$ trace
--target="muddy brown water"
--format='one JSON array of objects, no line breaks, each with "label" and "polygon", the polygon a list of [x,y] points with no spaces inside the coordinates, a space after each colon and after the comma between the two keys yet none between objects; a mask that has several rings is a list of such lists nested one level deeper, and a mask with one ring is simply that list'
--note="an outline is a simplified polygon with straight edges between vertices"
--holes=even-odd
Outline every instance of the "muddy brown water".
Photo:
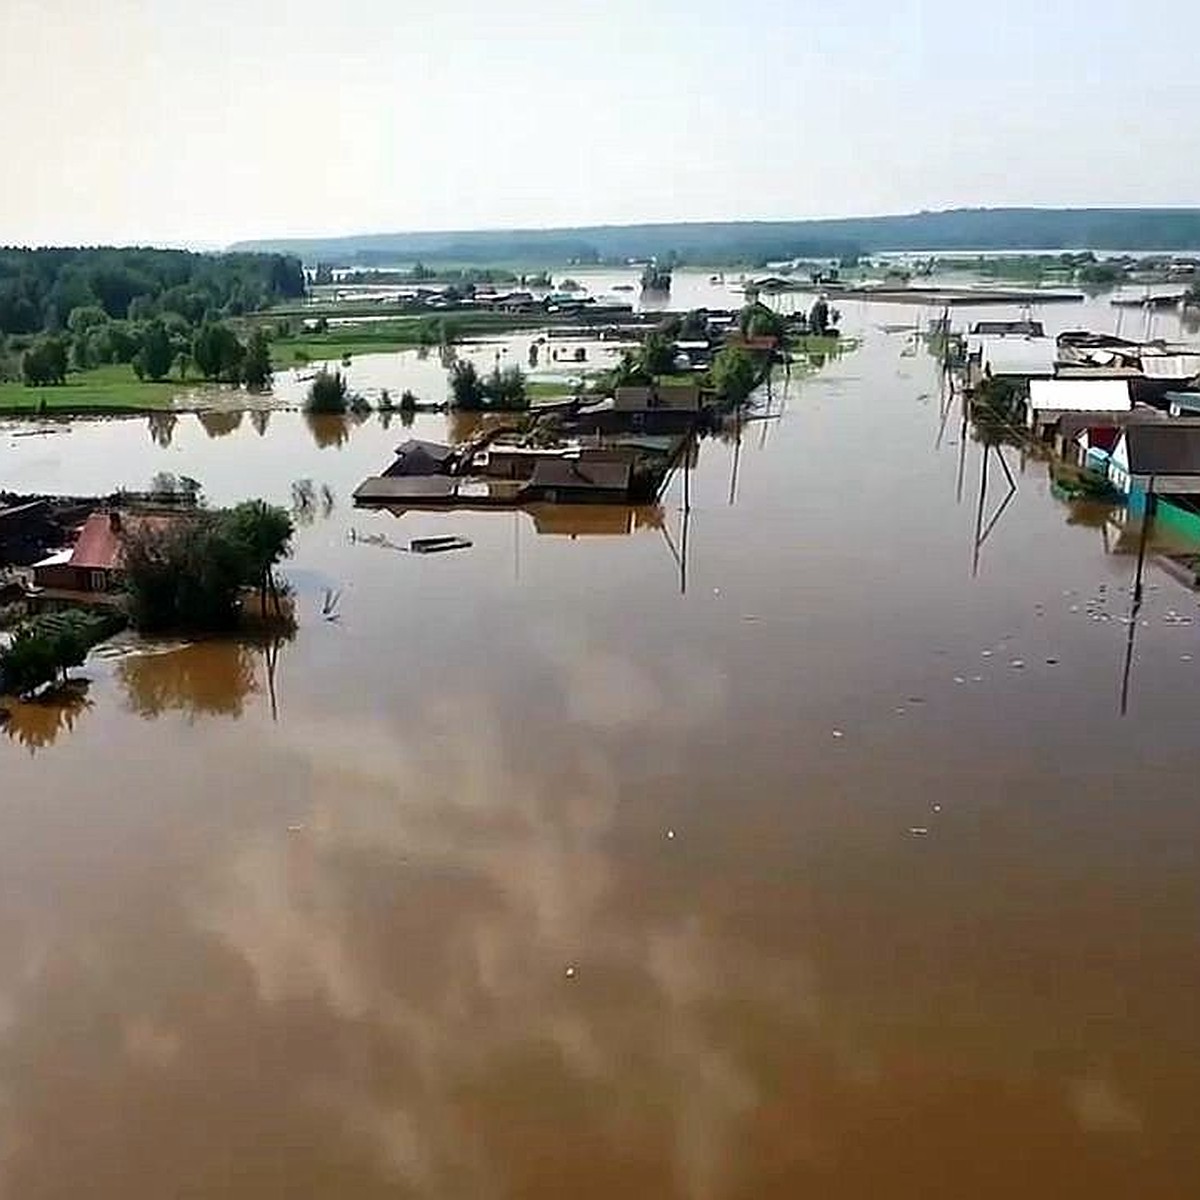
[{"label": "muddy brown water", "polygon": [[[863,348],[788,390],[781,418],[700,447],[685,538],[677,483],[659,510],[391,516],[349,509],[347,493],[406,434],[397,421],[316,429],[294,412],[214,430],[198,420],[83,422],[47,438],[0,436],[4,485],[31,489],[141,486],[160,469],[196,476],[214,502],[261,494],[286,503],[297,478],[329,485],[335,504],[301,527],[292,570],[302,621],[295,640],[275,649],[224,642],[108,649],[91,660],[68,704],[19,710],[0,735],[0,1181],[5,1197],[679,1197],[683,1198],[1194,1197],[1200,1177],[1200,820],[1195,711],[1200,685],[1200,615],[1195,596],[1151,563],[1123,717],[1120,698],[1132,556],[1105,512],[1072,510],[1051,495],[1045,465],[1007,452],[1019,488],[973,562],[981,452],[950,415],[942,438],[935,364],[877,328],[906,314],[854,307]],[[472,538],[472,550],[423,559],[360,540],[448,532]],[[985,524],[1006,491],[993,460]],[[445,419],[428,417],[413,432],[440,437]],[[338,592],[335,622],[321,616],[328,588]]]}]

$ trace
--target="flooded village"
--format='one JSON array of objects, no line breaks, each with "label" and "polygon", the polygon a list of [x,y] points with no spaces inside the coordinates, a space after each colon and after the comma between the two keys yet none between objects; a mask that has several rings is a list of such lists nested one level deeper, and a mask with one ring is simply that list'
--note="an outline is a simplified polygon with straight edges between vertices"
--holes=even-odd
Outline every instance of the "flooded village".
[{"label": "flooded village", "polygon": [[[399,304],[427,318],[514,321],[438,343],[279,366],[265,394],[219,386],[154,413],[0,418],[0,603],[11,627],[74,609],[122,613],[126,546],[203,513],[260,502],[291,517],[291,551],[273,566],[289,619],[272,621],[256,582],[238,581],[239,629],[200,636],[97,628],[95,648],[43,693],[4,699],[0,728],[0,876],[22,920],[0,921],[0,991],[13,1194],[62,1196],[86,1160],[99,1196],[150,1176],[229,1196],[352,1194],[359,1196],[938,1196],[1008,1196],[1019,1187],[1066,1196],[1184,1198],[1200,1171],[1192,1114],[1200,1100],[1195,848],[1200,832],[1191,702],[1200,683],[1200,326],[1181,301],[949,274],[901,278],[884,262],[872,279],[676,268],[665,293],[644,288],[643,268],[570,266],[544,285],[479,290],[465,306],[444,288],[330,280],[295,320],[360,331]],[[520,409],[455,396],[465,362],[480,386],[519,364],[528,398]],[[307,402],[316,375],[337,372],[360,404],[323,414]],[[50,1152],[73,1129],[76,1157]]]}]

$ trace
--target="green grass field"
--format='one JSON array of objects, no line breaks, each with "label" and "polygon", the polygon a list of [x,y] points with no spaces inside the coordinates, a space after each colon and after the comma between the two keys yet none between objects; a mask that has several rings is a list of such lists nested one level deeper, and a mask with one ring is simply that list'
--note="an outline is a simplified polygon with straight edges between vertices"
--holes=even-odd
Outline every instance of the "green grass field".
[{"label": "green grass field", "polygon": [[308,362],[338,361],[348,354],[385,353],[414,348],[420,344],[416,320],[375,323],[331,329],[324,333],[307,332],[288,338],[277,338],[271,342],[271,358],[274,367],[281,369]]},{"label": "green grass field", "polygon": [[128,363],[103,366],[90,371],[69,374],[63,386],[30,388],[19,382],[0,382],[0,413],[24,414],[42,411],[64,413],[155,410],[168,408],[175,397],[205,385],[201,382],[172,380],[156,383],[139,381]]}]

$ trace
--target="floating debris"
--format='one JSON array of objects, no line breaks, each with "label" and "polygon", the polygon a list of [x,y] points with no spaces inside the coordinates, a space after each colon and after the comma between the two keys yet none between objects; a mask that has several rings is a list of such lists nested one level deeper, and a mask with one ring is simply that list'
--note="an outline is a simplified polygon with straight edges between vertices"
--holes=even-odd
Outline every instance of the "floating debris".
[{"label": "floating debris", "polygon": [[981,656],[985,658],[989,658],[993,656],[994,651],[990,649],[986,649],[981,652]]},{"label": "floating debris", "polygon": [[409,549],[412,553],[421,554],[438,553],[453,550],[470,548],[473,544],[471,540],[463,537],[445,535],[416,538],[410,541]]},{"label": "floating debris", "polygon": [[666,832],[666,838],[669,840],[673,840],[676,835],[674,829],[668,829]]},{"label": "floating debris", "polygon": [[1015,659],[1010,662],[1010,667],[1014,669],[1022,669],[1026,666],[1024,660],[1019,659]]},{"label": "floating debris", "polygon": [[835,739],[842,739],[844,735],[843,731],[839,729],[834,729],[832,735]]},{"label": "floating debris", "polygon": [[1047,657],[1045,660],[1046,664],[1049,665],[1054,666],[1059,664],[1059,659],[1055,657]]},{"label": "floating debris", "polygon": [[914,826],[909,828],[909,835],[919,837],[927,836],[930,833],[928,827],[922,826]]},{"label": "floating debris", "polygon": [[565,977],[572,980],[576,975],[576,968],[572,965],[568,965],[565,970]]},{"label": "floating debris", "polygon": [[941,803],[934,803],[932,806],[932,811],[936,813],[940,813],[942,808]]},{"label": "floating debris", "polygon": [[964,677],[960,676],[954,676],[954,683],[957,685],[963,685],[966,681]]}]

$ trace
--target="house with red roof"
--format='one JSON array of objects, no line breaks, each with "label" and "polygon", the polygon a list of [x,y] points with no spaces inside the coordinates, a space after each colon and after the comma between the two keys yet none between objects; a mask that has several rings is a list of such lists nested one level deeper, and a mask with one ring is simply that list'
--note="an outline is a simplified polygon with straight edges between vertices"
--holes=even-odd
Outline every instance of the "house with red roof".
[{"label": "house with red roof", "polygon": [[33,584],[37,589],[96,594],[99,599],[120,590],[124,534],[131,529],[162,528],[176,518],[168,515],[128,514],[113,509],[94,512],[82,526],[73,547],[61,550],[33,565]]}]

